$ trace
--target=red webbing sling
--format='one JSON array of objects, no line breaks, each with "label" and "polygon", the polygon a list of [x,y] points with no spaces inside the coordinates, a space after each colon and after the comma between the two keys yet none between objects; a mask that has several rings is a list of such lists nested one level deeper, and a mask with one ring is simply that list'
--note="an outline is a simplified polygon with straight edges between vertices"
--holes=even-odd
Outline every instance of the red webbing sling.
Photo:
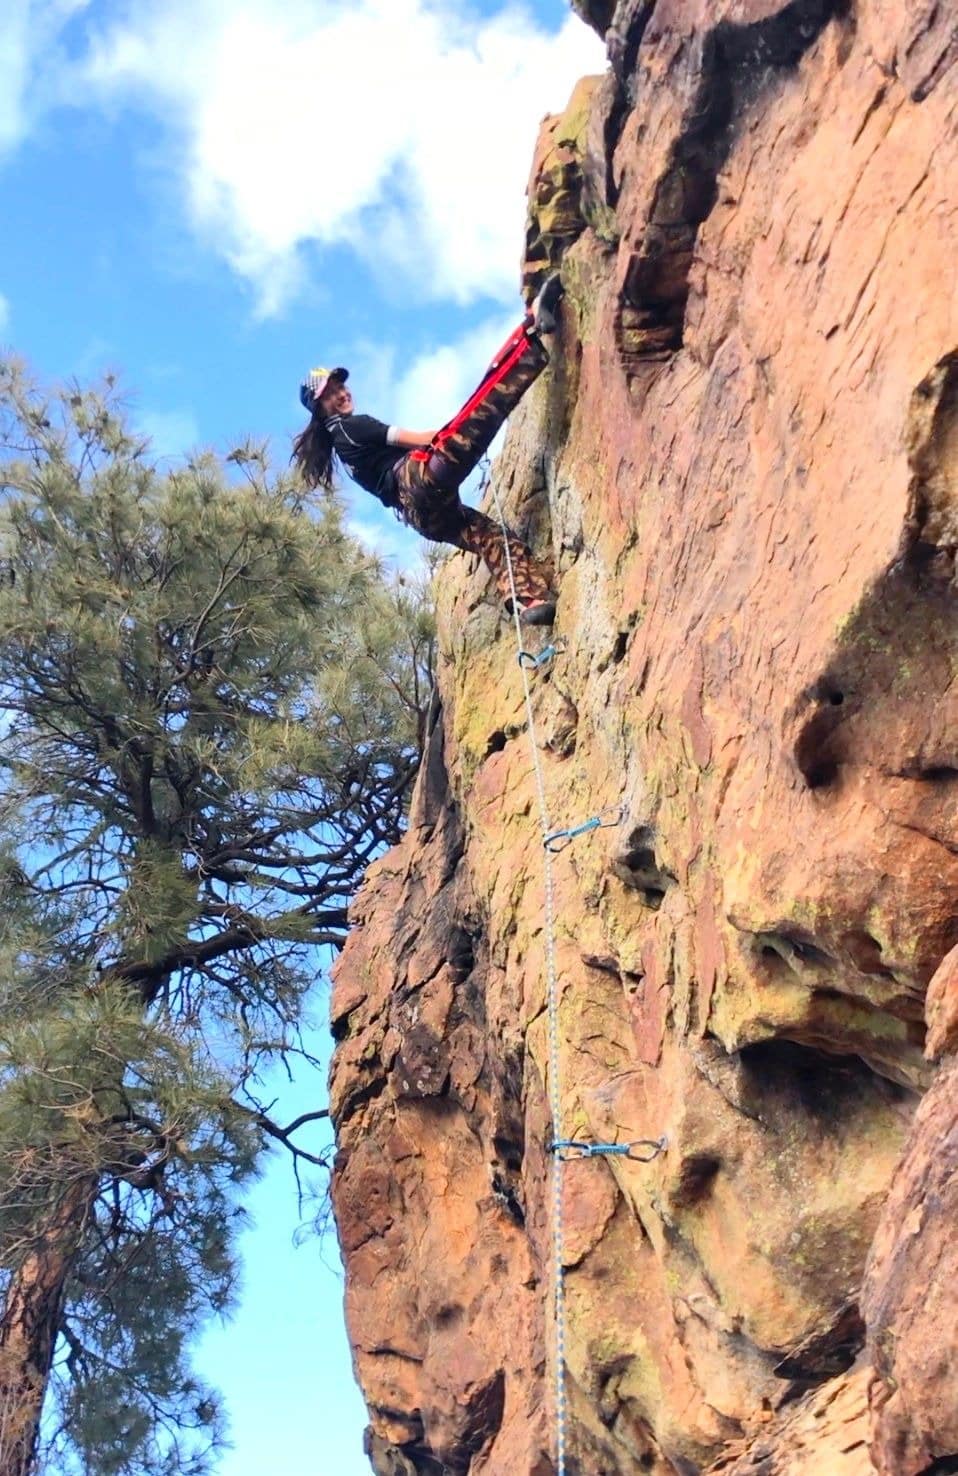
[{"label": "red webbing sling", "polygon": [[530,320],[526,319],[510,336],[500,350],[494,357],[478,387],[453,418],[438,431],[429,446],[410,451],[409,458],[416,461],[428,461],[431,456],[441,449],[445,441],[455,434],[472,412],[505,377],[527,350],[529,340],[527,331]]}]

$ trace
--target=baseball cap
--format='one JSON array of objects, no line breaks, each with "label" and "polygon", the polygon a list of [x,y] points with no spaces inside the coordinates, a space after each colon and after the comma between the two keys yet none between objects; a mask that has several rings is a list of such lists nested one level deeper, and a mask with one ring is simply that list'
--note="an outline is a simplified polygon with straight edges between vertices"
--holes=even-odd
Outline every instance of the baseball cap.
[{"label": "baseball cap", "polygon": [[311,369],[301,383],[300,388],[300,401],[304,408],[311,411],[315,402],[324,392],[331,380],[336,379],[343,383],[348,379],[349,371],[343,367],[330,368],[322,367],[316,367]]}]

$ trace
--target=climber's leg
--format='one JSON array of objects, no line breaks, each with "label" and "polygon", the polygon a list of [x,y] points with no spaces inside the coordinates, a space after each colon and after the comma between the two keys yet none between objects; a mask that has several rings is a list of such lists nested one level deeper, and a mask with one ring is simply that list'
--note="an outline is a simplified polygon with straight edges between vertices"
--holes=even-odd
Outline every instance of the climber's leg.
[{"label": "climber's leg", "polygon": [[516,329],[493,360],[476,390],[459,411],[437,434],[429,447],[409,453],[412,460],[431,464],[431,475],[437,483],[458,486],[477,465],[508,415],[548,363],[547,351],[535,331],[530,317]]},{"label": "climber's leg", "polygon": [[481,557],[495,578],[499,592],[505,602],[512,597],[505,548],[507,542],[519,607],[528,607],[540,601],[552,603],[552,576],[546,565],[535,559],[527,545],[512,530],[506,530],[504,536],[502,527],[480,511],[465,505],[459,546]]},{"label": "climber's leg", "polygon": [[[511,595],[502,528],[483,513],[462,503],[457,486],[439,483],[434,474],[437,470],[449,474],[448,462],[438,456],[423,463],[408,456],[398,465],[395,475],[403,520],[427,539],[448,544],[479,556],[493,575],[502,598],[507,601]],[[535,558],[526,544],[514,533],[506,531],[518,599],[521,606],[550,599],[552,579],[549,568]]]},{"label": "climber's leg", "polygon": [[[478,464],[503,422],[547,364],[549,358],[539,334],[556,330],[555,309],[563,291],[557,274],[547,280],[529,315],[514,331],[492,361],[477,388],[457,414],[438,432],[429,446],[410,452],[396,468],[394,474],[403,519],[425,537],[478,554],[493,574],[504,601],[511,595],[502,529],[486,515],[462,503],[457,489]],[[555,613],[551,597],[552,573],[513,532],[506,533],[517,597],[526,623],[550,623]]]}]

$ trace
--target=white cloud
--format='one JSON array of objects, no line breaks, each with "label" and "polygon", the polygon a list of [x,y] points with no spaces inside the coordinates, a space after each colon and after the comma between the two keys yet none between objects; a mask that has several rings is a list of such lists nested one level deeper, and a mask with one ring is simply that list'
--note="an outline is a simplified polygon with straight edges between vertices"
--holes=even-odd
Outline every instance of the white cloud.
[{"label": "white cloud", "polygon": [[23,112],[25,91],[30,69],[29,20],[30,0],[8,0],[8,6],[0,21],[0,151],[17,143],[25,127]]},{"label": "white cloud", "polygon": [[0,156],[17,146],[26,134],[35,114],[43,110],[58,68],[57,43],[62,30],[73,15],[86,8],[88,0],[4,0],[0,12]]},{"label": "white cloud", "polygon": [[180,458],[197,445],[200,439],[198,425],[192,412],[187,410],[161,410],[139,409],[133,417],[136,430],[143,435],[149,437],[154,455],[159,458]]},{"label": "white cloud", "polygon": [[162,5],[131,0],[124,19],[101,27],[71,88],[84,88],[104,102],[151,108],[168,130],[192,225],[255,287],[264,313],[277,310],[303,280],[309,246],[349,245],[396,294],[466,302],[484,295],[515,295],[527,173],[538,123],[544,113],[562,108],[577,77],[605,65],[599,39],[572,14],[556,34],[542,29],[523,11],[508,7],[491,17],[479,18],[454,0],[289,0],[170,0]]},{"label": "white cloud", "polygon": [[516,325],[518,314],[487,320],[456,341],[420,355],[399,371],[391,417],[394,422],[413,429],[437,428],[450,418],[476,387],[490,360]]},{"label": "white cloud", "polygon": [[[354,504],[346,521],[346,530],[373,554],[387,562],[390,567],[402,572],[421,573],[423,565],[422,540],[417,534],[397,521],[391,513],[377,505],[358,513],[355,504],[357,499],[349,499]],[[358,496],[365,496],[357,491]]]},{"label": "white cloud", "polygon": [[439,427],[452,416],[476,386],[492,357],[518,322],[519,306],[510,313],[489,317],[454,340],[425,350],[407,361],[395,346],[380,341],[364,340],[355,345],[347,363],[357,409],[393,424],[416,430]]}]

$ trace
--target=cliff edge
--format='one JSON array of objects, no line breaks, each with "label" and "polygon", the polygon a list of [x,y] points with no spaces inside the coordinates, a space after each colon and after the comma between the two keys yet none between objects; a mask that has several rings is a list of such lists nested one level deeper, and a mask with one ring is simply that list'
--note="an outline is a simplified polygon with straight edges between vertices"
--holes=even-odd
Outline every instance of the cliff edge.
[{"label": "cliff edge", "polygon": [[[533,169],[524,282],[560,263],[567,292],[551,368],[515,413],[494,477],[511,521],[554,558],[561,580],[555,655],[528,671],[543,782],[554,826],[572,828],[599,814],[616,823],[576,836],[553,862],[564,1129],[580,1141],[668,1140],[653,1162],[606,1154],[563,1167],[569,1475],[938,1476],[958,1469],[958,744],[958,205],[958,20],[936,0],[576,0],[575,8],[607,37],[611,71],[579,85],[565,116],[546,120]],[[457,554],[441,579],[439,694],[406,839],[370,870],[334,980],[332,1098],[339,1150],[333,1187],[356,1372],[368,1402],[370,1463],[381,1476],[549,1476],[555,1472],[543,847],[516,641],[483,568]]]}]

